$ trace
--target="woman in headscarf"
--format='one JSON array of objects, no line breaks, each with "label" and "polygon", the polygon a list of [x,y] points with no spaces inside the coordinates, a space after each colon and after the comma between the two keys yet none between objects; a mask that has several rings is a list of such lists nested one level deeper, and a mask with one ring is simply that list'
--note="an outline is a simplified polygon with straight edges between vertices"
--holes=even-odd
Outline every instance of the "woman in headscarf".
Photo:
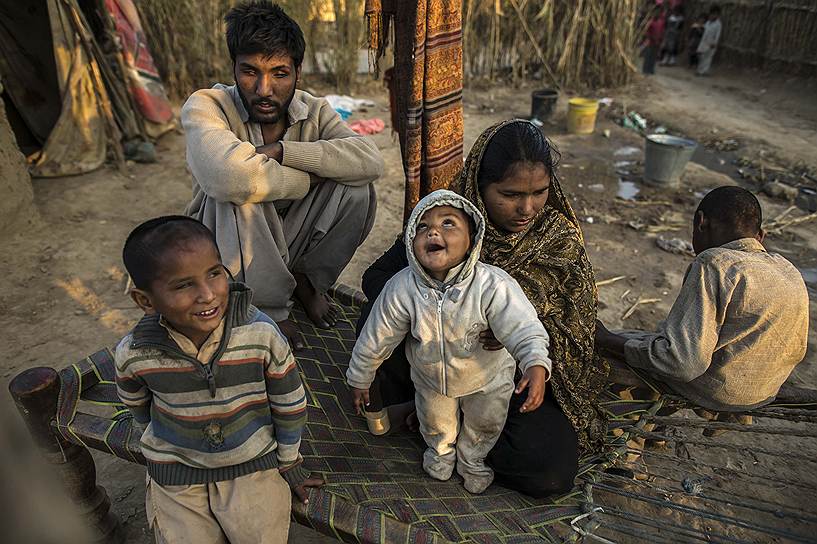
[{"label": "woman in headscarf", "polygon": [[[593,352],[597,300],[593,271],[586,254],[579,223],[557,180],[556,167],[558,153],[535,125],[525,120],[508,120],[486,129],[478,138],[453,189],[475,204],[488,221],[480,260],[504,269],[521,285],[550,336],[550,356],[554,366],[545,400],[537,411],[520,413],[526,393],[512,397],[504,432],[486,460],[494,470],[496,483],[535,497],[564,492],[572,488],[580,456],[601,450],[606,426],[597,398],[605,384],[609,366]],[[407,360],[401,348],[380,369],[372,389],[370,428],[376,433],[389,424],[384,408],[413,399]],[[404,245],[399,241],[364,273],[363,288],[368,298],[373,301],[390,277],[407,265]],[[489,329],[481,334],[483,349],[502,349]]]}]

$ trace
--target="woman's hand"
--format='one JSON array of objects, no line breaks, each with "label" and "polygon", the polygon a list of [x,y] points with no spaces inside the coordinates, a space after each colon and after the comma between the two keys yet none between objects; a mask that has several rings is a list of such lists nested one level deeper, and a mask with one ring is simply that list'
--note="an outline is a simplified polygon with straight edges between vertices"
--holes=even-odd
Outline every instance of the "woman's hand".
[{"label": "woman's hand", "polygon": [[602,352],[619,359],[623,360],[625,355],[624,348],[627,338],[621,335],[610,332],[599,320],[596,320],[595,341],[595,348],[597,352]]},{"label": "woman's hand", "polygon": [[483,349],[489,351],[497,351],[503,349],[504,347],[501,342],[498,341],[494,335],[493,331],[489,328],[479,333],[479,341],[482,345]]},{"label": "woman's hand", "polygon": [[352,396],[353,400],[353,404],[358,415],[364,415],[365,407],[370,404],[369,393],[369,389],[360,389],[351,387]]},{"label": "woman's hand", "polygon": [[515,391],[516,394],[521,394],[527,387],[528,391],[527,399],[520,409],[521,413],[529,412],[535,410],[542,404],[546,389],[546,383],[548,376],[546,368],[539,366],[533,366],[526,370]]}]

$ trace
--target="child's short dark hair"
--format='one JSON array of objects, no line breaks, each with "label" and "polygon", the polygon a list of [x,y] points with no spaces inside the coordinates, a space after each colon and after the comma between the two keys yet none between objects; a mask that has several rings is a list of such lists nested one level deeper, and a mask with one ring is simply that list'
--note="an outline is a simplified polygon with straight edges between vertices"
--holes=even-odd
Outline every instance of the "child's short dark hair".
[{"label": "child's short dark hair", "polygon": [[709,13],[711,15],[720,15],[721,13],[721,9],[719,6],[715,5],[710,8]]},{"label": "child's short dark hair", "polygon": [[281,7],[267,0],[250,0],[231,9],[225,16],[227,45],[233,63],[238,55],[262,53],[267,56],[284,53],[292,57],[295,68],[299,68],[303,61],[305,49],[305,40],[301,29],[297,23],[285,13]]},{"label": "child's short dark hair", "polygon": [[187,216],[174,215],[155,218],[142,223],[131,232],[124,245],[123,252],[123,259],[124,265],[135,287],[146,290],[157,276],[163,257],[168,250],[190,240],[199,239],[204,239],[212,243],[218,254],[218,249],[214,235],[207,227],[197,220]]},{"label": "child's short dark hair", "polygon": [[700,203],[697,209],[707,218],[748,236],[753,236],[760,232],[762,223],[762,210],[760,204],[755,195],[747,190],[737,186],[721,186],[707,193]]}]

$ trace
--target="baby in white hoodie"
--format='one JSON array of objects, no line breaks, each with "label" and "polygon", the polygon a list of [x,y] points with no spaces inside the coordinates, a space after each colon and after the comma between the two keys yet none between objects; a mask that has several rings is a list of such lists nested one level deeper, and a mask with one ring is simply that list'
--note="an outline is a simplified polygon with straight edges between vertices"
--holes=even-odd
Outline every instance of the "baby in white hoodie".
[{"label": "baby in white hoodie", "polygon": [[[548,356],[548,336],[533,307],[515,280],[501,269],[478,261],[485,225],[482,215],[469,201],[450,191],[438,190],[425,197],[413,211],[406,228],[405,238],[410,266],[390,279],[376,300],[354,348],[346,377],[359,413],[368,402],[368,390],[380,365],[406,337],[407,355],[416,392],[416,409],[421,432],[428,446],[423,459],[423,467],[429,475],[440,480],[449,480],[456,465],[467,490],[473,493],[482,493],[493,480],[493,471],[485,465],[485,458],[498,439],[505,422],[510,398],[514,391],[514,377],[517,360],[523,376],[516,388],[517,394],[528,388],[528,398],[520,410],[531,411],[541,404],[552,364]],[[506,349],[491,351],[483,349],[477,337],[489,328]]]}]

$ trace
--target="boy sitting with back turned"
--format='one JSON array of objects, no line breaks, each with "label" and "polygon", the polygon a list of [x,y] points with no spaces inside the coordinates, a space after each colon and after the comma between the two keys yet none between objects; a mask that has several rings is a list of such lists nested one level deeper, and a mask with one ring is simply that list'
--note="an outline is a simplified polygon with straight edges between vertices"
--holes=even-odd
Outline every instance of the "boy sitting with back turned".
[{"label": "boy sitting with back turned", "polygon": [[190,217],[174,216],[152,219],[135,228],[124,245],[123,260],[133,282],[131,297],[146,314],[117,347],[115,357],[118,393],[139,424],[147,425],[141,437],[141,449],[147,461],[146,511],[157,542],[287,543],[291,504],[290,487],[301,501],[306,503],[307,487],[319,487],[323,481],[304,472],[298,451],[306,414],[305,393],[289,345],[272,320],[251,305],[251,291],[240,283],[230,283],[211,231]]},{"label": "boy sitting with back turned", "polygon": [[[516,360],[524,375],[516,389],[517,394],[528,388],[528,398],[520,410],[533,411],[541,404],[551,364],[548,354],[548,336],[534,309],[515,280],[502,270],[478,261],[485,225],[481,214],[469,201],[450,191],[438,190],[421,200],[408,221],[405,236],[409,266],[390,280],[376,300],[354,348],[347,373],[356,408],[362,413],[376,370],[404,338],[416,394],[416,408],[421,432],[428,446],[423,458],[423,468],[434,478],[445,481],[451,477],[455,464],[467,490],[472,493],[482,493],[493,482],[493,471],[485,465],[485,458],[496,442],[504,426],[511,395],[514,391]],[[484,351],[478,339],[480,332],[490,328],[507,350]]]},{"label": "boy sitting with back turned", "polygon": [[[713,412],[744,412],[772,402],[796,365],[804,359],[808,343],[809,299],[804,280],[796,267],[780,254],[767,252],[763,245],[762,210],[757,198],[747,190],[734,186],[723,186],[710,191],[700,203],[693,217],[692,243],[697,256],[687,269],[680,292],[667,317],[654,333],[639,331],[611,332],[598,322],[596,332],[596,347],[633,367],[644,370],[667,385],[671,390]],[[614,366],[614,381],[629,385],[640,385],[621,364]]]}]

